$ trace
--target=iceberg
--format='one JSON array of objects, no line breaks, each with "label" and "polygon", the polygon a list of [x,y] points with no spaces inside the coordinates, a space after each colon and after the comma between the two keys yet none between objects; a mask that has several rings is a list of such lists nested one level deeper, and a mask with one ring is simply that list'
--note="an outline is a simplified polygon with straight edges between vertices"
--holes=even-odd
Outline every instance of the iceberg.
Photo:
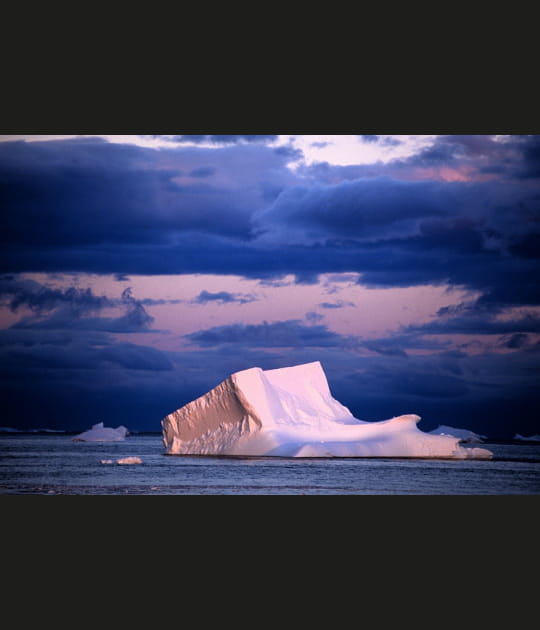
[{"label": "iceberg", "polygon": [[513,439],[515,440],[524,441],[540,441],[540,434],[535,434],[527,437],[516,433]]},{"label": "iceberg", "polygon": [[483,435],[475,433],[470,430],[452,427],[445,425],[440,425],[435,429],[431,431],[430,430],[430,434],[437,435],[448,435],[459,438],[461,442],[482,442],[488,437]]},{"label": "iceberg", "polygon": [[116,428],[117,429],[106,427],[105,428],[103,422],[93,425],[91,429],[80,434],[72,438],[73,441],[111,442],[120,441],[124,440],[129,433],[126,427],[121,425]]},{"label": "iceberg", "polygon": [[210,391],[168,415],[161,422],[163,444],[168,455],[268,456],[304,458],[351,457],[400,457],[474,459],[489,459],[494,455],[487,449],[461,447],[459,438],[448,435],[434,435],[418,430],[419,415],[409,414],[377,422],[359,420],[352,415],[348,408],[332,397],[321,362],[316,362],[270,370],[256,367],[234,373]]},{"label": "iceberg", "polygon": [[128,429],[125,426],[121,425],[114,429],[121,435],[123,435],[123,437],[126,437],[131,434],[130,433]]}]

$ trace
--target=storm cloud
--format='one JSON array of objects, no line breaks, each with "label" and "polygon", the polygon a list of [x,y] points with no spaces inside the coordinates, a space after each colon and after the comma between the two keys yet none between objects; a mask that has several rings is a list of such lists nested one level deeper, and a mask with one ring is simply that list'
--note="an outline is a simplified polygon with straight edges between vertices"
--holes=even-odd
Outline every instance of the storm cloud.
[{"label": "storm cloud", "polygon": [[[358,272],[365,286],[412,286],[420,284],[454,284],[482,292],[488,301],[510,304],[538,304],[540,299],[538,284],[533,280],[539,269],[537,245],[540,241],[540,186],[534,175],[538,166],[538,137],[510,137],[505,143],[483,136],[443,136],[415,156],[376,167],[372,177],[352,170],[351,179],[332,184],[317,181],[316,170],[292,172],[287,166],[288,158],[263,142],[230,142],[214,149],[191,147],[158,150],[108,143],[95,139],[42,142],[5,142],[0,145],[0,193],[2,201],[0,269],[10,273],[39,270],[132,274],[206,273],[233,274],[265,280],[293,273],[300,282],[315,282],[319,273]],[[449,181],[411,178],[416,168],[439,164],[475,164],[478,170],[497,164],[505,167],[505,177],[494,181]],[[329,167],[332,174],[350,167]],[[183,179],[185,171],[200,177]]]},{"label": "storm cloud", "polygon": [[345,346],[351,341],[345,337],[329,330],[326,326],[319,324],[306,326],[300,320],[288,320],[269,323],[265,322],[259,325],[235,324],[215,327],[205,330],[198,331],[185,336],[188,340],[202,346],[217,346],[227,344],[232,344],[239,346],[271,348],[276,347],[314,347]]},{"label": "storm cloud", "polygon": [[114,304],[107,296],[95,296],[90,288],[82,289],[75,287],[71,287],[64,289],[51,288],[29,279],[22,279],[8,276],[0,277],[0,300],[6,300],[10,310],[15,312],[23,307],[27,307],[32,311],[39,314],[46,311],[50,311],[60,306],[70,308],[74,315],[78,315],[99,310]]},{"label": "storm cloud", "polygon": [[210,302],[216,302],[222,304],[229,304],[233,303],[242,304],[246,304],[254,301],[257,299],[254,295],[228,292],[227,291],[211,292],[204,290],[196,297],[192,301],[193,304],[207,304]]},{"label": "storm cloud", "polygon": [[222,134],[214,135],[201,135],[191,134],[189,135],[172,136],[174,137],[170,139],[178,142],[209,143],[222,144],[234,144],[243,142],[252,143],[266,143],[274,141],[278,139],[278,135],[251,134],[253,135]]},{"label": "storm cloud", "polygon": [[[148,331],[154,319],[146,310],[144,304],[145,300],[136,299],[132,294],[130,286],[124,290],[119,298],[111,298],[104,296],[96,296],[90,288],[82,289],[74,287],[63,289],[55,289],[32,280],[7,277],[0,280],[0,296],[4,296],[11,311],[17,311],[25,307],[31,311],[31,315],[25,315],[13,325],[11,329],[60,330],[81,330],[115,332],[143,332]],[[106,308],[118,308],[124,313],[120,316],[114,317],[100,315],[99,311]],[[89,313],[95,314],[92,318]]]}]

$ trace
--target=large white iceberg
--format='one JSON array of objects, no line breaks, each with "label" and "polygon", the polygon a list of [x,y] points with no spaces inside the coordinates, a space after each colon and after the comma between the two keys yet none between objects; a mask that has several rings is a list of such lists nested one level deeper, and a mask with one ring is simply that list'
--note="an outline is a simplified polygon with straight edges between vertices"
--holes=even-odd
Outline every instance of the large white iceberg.
[{"label": "large white iceberg", "polygon": [[72,438],[73,441],[111,442],[120,441],[124,440],[129,433],[127,428],[121,425],[116,428],[104,427],[103,421],[94,425],[93,425],[91,429],[80,434]]},{"label": "large white iceberg", "polygon": [[305,457],[408,457],[465,459],[469,458],[490,459],[493,453],[486,449],[461,447],[459,438],[425,433],[416,427],[421,417],[411,414],[377,422],[366,422],[353,417],[349,409],[332,397],[325,374],[319,361],[296,366],[264,371],[257,367],[234,373],[211,391],[168,415],[161,421],[163,441],[167,454],[249,456]]},{"label": "large white iceberg", "polygon": [[459,438],[461,442],[483,442],[487,437],[487,436],[475,433],[475,432],[465,429],[447,426],[448,425],[440,425],[429,433],[436,435],[448,435]]}]

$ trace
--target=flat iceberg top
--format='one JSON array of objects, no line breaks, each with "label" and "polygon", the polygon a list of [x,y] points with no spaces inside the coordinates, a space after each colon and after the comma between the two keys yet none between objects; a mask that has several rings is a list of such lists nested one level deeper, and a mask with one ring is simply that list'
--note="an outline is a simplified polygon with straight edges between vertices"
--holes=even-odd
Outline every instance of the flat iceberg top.
[{"label": "flat iceberg top", "polygon": [[205,395],[185,405],[162,420],[163,440],[167,454],[230,455],[297,457],[423,457],[490,458],[493,454],[485,449],[466,449],[459,445],[460,439],[449,435],[435,435],[422,432],[416,427],[421,417],[415,414],[408,414],[377,422],[367,422],[354,418],[349,409],[333,398],[321,362],[310,363],[264,371],[258,367],[236,372]]},{"label": "flat iceberg top", "polygon": [[232,374],[232,379],[255,410],[260,421],[266,428],[282,426],[297,426],[304,425],[310,429],[317,428],[324,431],[332,421],[341,424],[358,423],[349,410],[332,397],[324,371],[319,361],[295,366],[264,371],[259,368],[253,368]]}]

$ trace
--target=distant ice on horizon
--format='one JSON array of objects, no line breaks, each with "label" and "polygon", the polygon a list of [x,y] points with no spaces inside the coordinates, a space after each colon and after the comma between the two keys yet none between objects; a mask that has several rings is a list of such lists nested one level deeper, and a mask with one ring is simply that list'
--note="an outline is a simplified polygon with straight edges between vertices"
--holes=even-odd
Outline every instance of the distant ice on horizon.
[{"label": "distant ice on horizon", "polygon": [[437,428],[429,432],[430,434],[437,435],[447,435],[459,438],[461,442],[482,442],[488,437],[474,432],[466,429],[452,427],[445,425],[439,425]]},{"label": "distant ice on horizon", "polygon": [[0,427],[0,433],[64,433],[67,431],[60,429],[47,429],[49,428],[41,429],[42,428],[34,429],[20,429],[9,427]]},{"label": "distant ice on horizon", "polygon": [[526,437],[516,433],[513,439],[515,440],[524,441],[540,441],[540,434],[536,434]]},{"label": "distant ice on horizon", "polygon": [[91,429],[73,437],[72,441],[110,442],[123,441],[129,433],[128,429],[121,425],[114,429],[115,428],[104,427],[103,421],[92,426]]},{"label": "distant ice on horizon", "polygon": [[418,430],[417,424],[421,418],[415,414],[408,414],[377,422],[367,422],[355,418],[348,408],[332,397],[322,365],[317,362],[265,371],[256,367],[234,373],[212,390],[162,419],[162,437],[167,455],[183,455],[270,456],[304,458],[325,457],[398,457],[473,459],[492,459],[492,451],[481,448],[466,448],[460,445],[461,438],[449,435],[435,435]]}]

